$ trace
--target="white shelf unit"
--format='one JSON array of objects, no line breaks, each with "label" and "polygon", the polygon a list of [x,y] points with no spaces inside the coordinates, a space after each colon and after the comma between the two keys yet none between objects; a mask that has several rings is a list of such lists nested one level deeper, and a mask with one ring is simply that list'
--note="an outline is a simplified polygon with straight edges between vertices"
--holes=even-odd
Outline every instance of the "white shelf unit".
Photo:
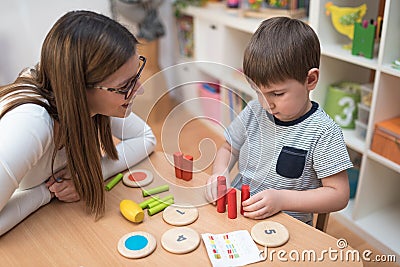
[{"label": "white shelf unit", "polygon": [[[345,141],[349,148],[361,154],[362,158],[358,186],[355,198],[351,200],[347,208],[332,215],[341,220],[354,231],[359,233],[372,244],[385,252],[400,255],[400,195],[398,191],[400,187],[400,166],[370,150],[370,146],[373,135],[375,123],[398,116],[400,116],[400,107],[399,103],[400,95],[400,71],[394,69],[390,66],[393,60],[400,57],[400,17],[398,13],[400,6],[400,0],[386,0],[384,10],[382,33],[380,42],[376,47],[373,59],[369,59],[359,56],[353,56],[350,51],[342,49],[343,45],[349,44],[351,40],[336,31],[332,25],[331,18],[325,15],[325,4],[329,1],[338,6],[358,6],[366,2],[368,9],[364,18],[369,19],[377,17],[379,5],[379,1],[375,0],[364,1],[360,0],[350,0],[345,2],[338,0],[310,0],[309,22],[319,36],[322,48],[320,81],[317,89],[311,94],[312,99],[324,105],[328,87],[330,84],[342,81],[350,81],[362,83],[373,83],[373,94],[368,126],[365,140],[360,139],[353,130],[344,130]],[[209,5],[205,7],[189,7],[184,12],[194,18],[195,60],[221,63],[239,70],[242,66],[243,52],[252,34],[263,20],[244,18],[237,14],[230,14],[222,5]],[[250,87],[243,81],[236,82],[234,74],[230,76],[210,68],[202,68],[200,72],[220,80],[222,84],[247,93],[252,92]]]},{"label": "white shelf unit", "polygon": [[[321,78],[318,88],[313,96],[321,102],[325,99],[327,85],[341,81],[351,81],[363,83],[373,82],[373,94],[368,127],[365,141],[358,138],[353,130],[344,130],[344,134],[347,145],[354,150],[362,154],[362,160],[359,181],[356,195],[345,210],[334,214],[338,218],[348,223],[349,226],[363,234],[364,237],[383,249],[400,255],[400,195],[397,191],[400,187],[400,166],[393,162],[371,151],[370,147],[373,136],[375,123],[398,116],[400,116],[400,108],[399,104],[400,94],[400,71],[394,69],[390,66],[392,61],[400,57],[400,18],[397,13],[400,8],[400,0],[386,0],[384,9],[382,29],[380,43],[376,45],[375,53],[373,59],[368,59],[361,56],[353,56],[349,50],[344,50],[342,46],[349,43],[349,39],[336,31],[333,26],[331,20],[325,13],[325,5],[329,0],[315,1],[310,2],[310,14],[309,21],[320,37],[322,49],[321,68]],[[364,18],[369,20],[378,17],[379,1],[372,0],[368,1],[355,0],[347,1],[344,5],[354,7],[367,3],[367,12]],[[331,1],[334,5],[343,6],[344,1]]]},{"label": "white shelf unit", "polygon": [[[244,75],[240,71],[242,68],[242,59],[245,48],[252,34],[258,27],[262,20],[257,18],[245,18],[238,12],[228,11],[223,3],[210,3],[205,7],[197,7],[189,6],[184,13],[193,17],[194,25],[194,60],[198,61],[198,68],[205,76],[206,81],[208,76],[218,80],[221,86],[221,95],[226,94],[229,89],[238,94],[244,93],[251,98],[255,98],[256,94],[247,82]],[[225,105],[221,105],[222,123],[226,127],[231,120],[229,107]]]}]

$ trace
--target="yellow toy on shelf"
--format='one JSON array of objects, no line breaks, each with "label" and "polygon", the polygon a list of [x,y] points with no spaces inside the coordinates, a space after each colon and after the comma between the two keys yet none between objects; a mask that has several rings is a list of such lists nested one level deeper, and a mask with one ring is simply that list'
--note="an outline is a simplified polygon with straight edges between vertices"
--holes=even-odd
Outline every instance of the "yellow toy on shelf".
[{"label": "yellow toy on shelf", "polygon": [[[351,40],[353,40],[354,34],[354,23],[361,23],[362,19],[366,13],[367,9],[367,5],[363,4],[357,7],[340,7],[335,5],[331,2],[327,2],[325,6],[326,10],[326,15],[331,16],[331,20],[334,27],[338,32],[346,36]],[[351,44],[343,47],[347,49],[351,49]]]}]

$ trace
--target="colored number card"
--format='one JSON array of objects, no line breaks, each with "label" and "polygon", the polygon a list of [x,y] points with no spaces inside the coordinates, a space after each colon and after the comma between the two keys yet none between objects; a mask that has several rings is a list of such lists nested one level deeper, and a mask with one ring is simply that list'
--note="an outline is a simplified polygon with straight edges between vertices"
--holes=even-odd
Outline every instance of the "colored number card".
[{"label": "colored number card", "polygon": [[222,234],[211,234],[209,233],[201,234],[202,238],[207,250],[208,255],[212,264],[214,267],[225,266],[241,266],[264,260],[264,258],[260,255],[260,251],[247,230],[241,230]]}]

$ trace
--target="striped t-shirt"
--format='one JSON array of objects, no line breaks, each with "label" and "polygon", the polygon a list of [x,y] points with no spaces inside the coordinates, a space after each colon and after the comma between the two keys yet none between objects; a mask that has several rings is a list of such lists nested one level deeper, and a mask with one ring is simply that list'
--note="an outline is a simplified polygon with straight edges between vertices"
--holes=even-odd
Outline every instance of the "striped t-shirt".
[{"label": "striped t-shirt", "polygon": [[[310,190],[322,186],[321,179],[335,174],[352,167],[341,129],[316,103],[312,102],[312,109],[301,117],[293,121],[285,122],[278,120],[264,110],[257,100],[249,101],[245,109],[234,119],[225,132],[225,138],[239,153],[238,165],[239,173],[233,182],[233,186],[237,187],[241,183],[250,185],[251,196],[266,189]],[[305,213],[284,211],[290,215],[306,223],[312,223],[313,213]]]}]

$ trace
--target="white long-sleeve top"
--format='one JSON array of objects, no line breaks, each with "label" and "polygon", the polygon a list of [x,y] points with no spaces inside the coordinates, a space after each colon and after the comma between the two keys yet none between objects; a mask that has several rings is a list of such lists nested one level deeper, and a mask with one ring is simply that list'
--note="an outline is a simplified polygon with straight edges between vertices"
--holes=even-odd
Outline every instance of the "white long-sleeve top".
[{"label": "white long-sleeve top", "polygon": [[[51,176],[51,163],[54,147],[53,120],[43,107],[33,104],[24,104],[4,114],[0,121],[0,235],[5,233],[33,212],[51,200],[51,195],[44,182]],[[127,118],[111,118],[111,126],[112,134],[121,141],[117,146],[119,160],[112,160],[105,156],[101,160],[103,178],[107,178],[134,165],[146,157],[153,151],[156,144],[156,139],[151,129],[143,120],[132,112]],[[66,159],[65,148],[57,152],[54,164],[54,170],[56,171],[66,166]]]}]

